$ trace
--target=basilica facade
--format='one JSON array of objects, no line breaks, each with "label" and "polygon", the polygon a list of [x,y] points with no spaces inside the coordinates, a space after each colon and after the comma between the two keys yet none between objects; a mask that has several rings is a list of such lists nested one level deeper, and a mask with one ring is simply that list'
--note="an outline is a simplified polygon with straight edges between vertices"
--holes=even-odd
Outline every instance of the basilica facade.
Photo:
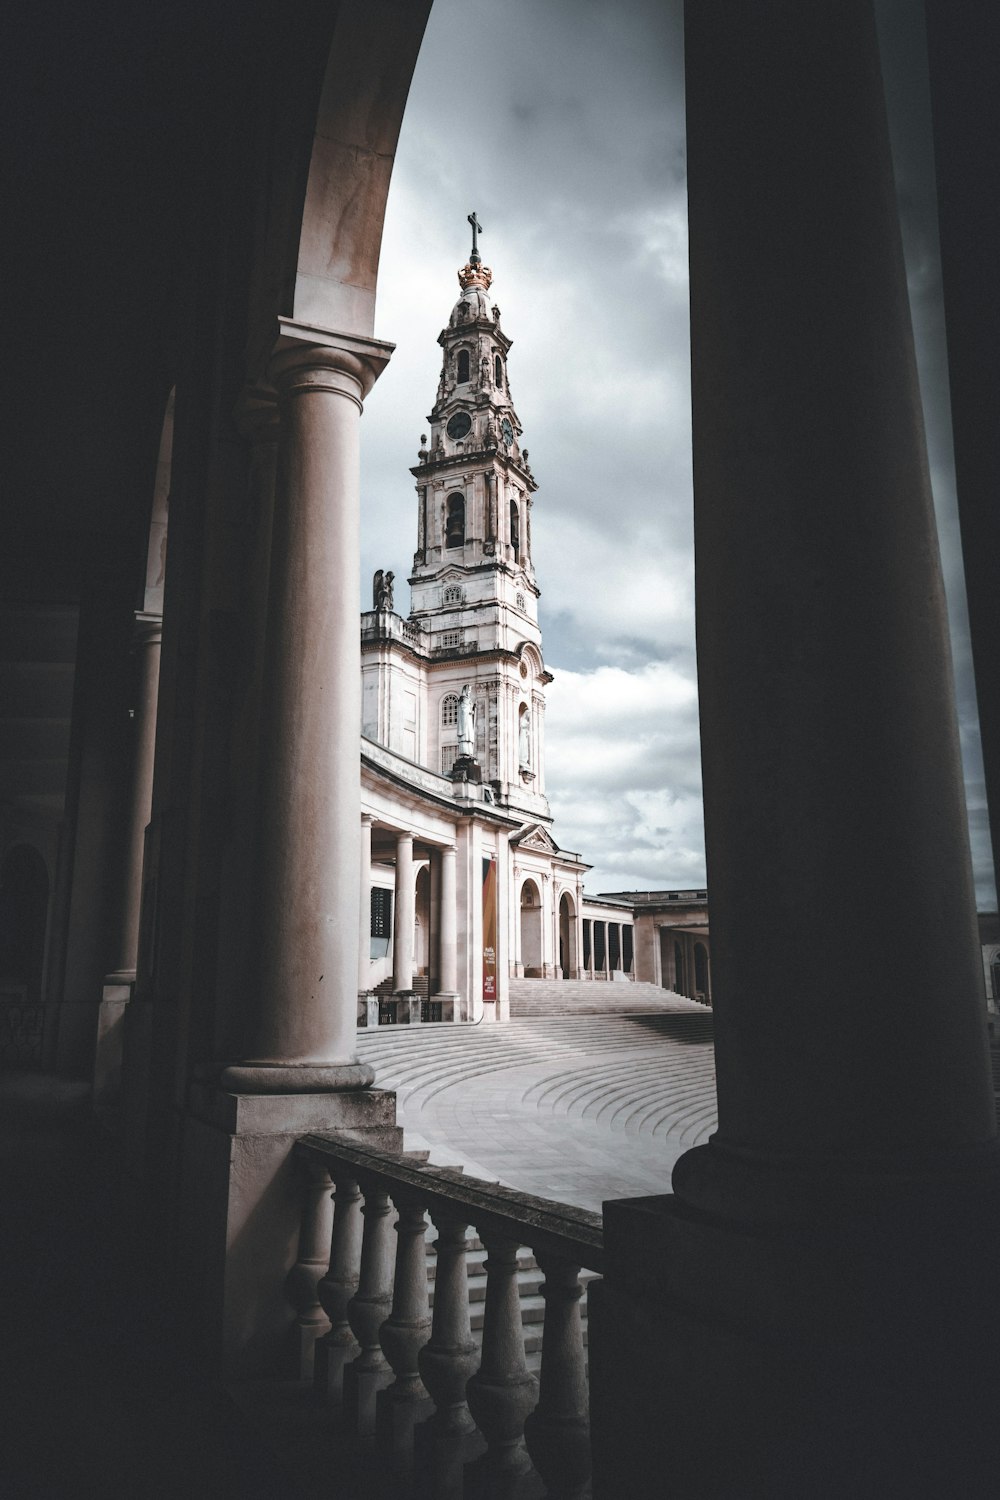
[{"label": "basilica facade", "polygon": [[361,616],[362,692],[362,877],[359,1020],[370,1025],[383,1021],[505,1019],[509,976],[576,978],[584,975],[583,880],[588,865],[556,843],[545,788],[544,729],[545,687],[552,679],[544,664],[532,546],[533,477],[507,375],[510,344],[490,295],[492,272],[481,260],[474,221],[472,254],[458,274],[461,293],[439,338],[442,354],[440,381],[416,463],[416,538],[408,617],[396,609],[393,573],[379,570],[373,581],[372,608]]}]

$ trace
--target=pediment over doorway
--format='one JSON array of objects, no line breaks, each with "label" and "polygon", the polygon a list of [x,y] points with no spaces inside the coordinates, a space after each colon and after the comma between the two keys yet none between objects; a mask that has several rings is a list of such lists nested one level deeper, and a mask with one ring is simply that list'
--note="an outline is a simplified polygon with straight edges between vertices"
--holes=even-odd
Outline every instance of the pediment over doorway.
[{"label": "pediment over doorway", "polygon": [[559,853],[559,847],[552,838],[545,828],[537,824],[532,824],[511,837],[510,844],[520,849],[549,854]]}]

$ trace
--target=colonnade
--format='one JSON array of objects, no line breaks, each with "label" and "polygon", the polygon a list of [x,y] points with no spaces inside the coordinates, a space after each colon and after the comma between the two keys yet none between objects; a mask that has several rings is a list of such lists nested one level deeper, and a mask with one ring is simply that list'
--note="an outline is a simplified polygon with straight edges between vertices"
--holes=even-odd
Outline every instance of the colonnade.
[{"label": "colonnade", "polygon": [[[452,1007],[459,1001],[458,972],[457,844],[428,845],[431,894],[429,909],[431,930],[427,956],[429,978],[436,977],[438,983],[432,997],[436,1003]],[[414,858],[414,836],[411,830],[394,829],[394,872],[392,930],[392,995],[409,1006],[410,1019],[419,1020],[419,1005],[414,992],[415,959],[414,938],[416,915],[416,880],[418,863]],[[373,814],[361,815],[360,908],[358,976],[358,993],[362,1000],[371,992],[370,955],[370,924]]]},{"label": "colonnade", "polygon": [[583,968],[587,978],[610,980],[615,972],[622,972],[634,978],[634,924],[623,922],[613,922],[608,919],[583,918]]}]

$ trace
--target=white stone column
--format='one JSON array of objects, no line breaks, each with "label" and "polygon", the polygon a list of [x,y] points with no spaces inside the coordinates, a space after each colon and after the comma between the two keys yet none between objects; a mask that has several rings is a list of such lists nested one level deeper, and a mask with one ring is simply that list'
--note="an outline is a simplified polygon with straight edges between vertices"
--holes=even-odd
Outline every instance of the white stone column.
[{"label": "white stone column", "polygon": [[521,895],[519,879],[520,873],[519,869],[515,866],[513,885],[513,951],[514,965],[513,970],[514,976],[520,978],[524,976],[522,947],[521,912]]},{"label": "white stone column", "polygon": [[366,994],[370,987],[371,876],[373,816],[362,813],[360,822],[361,840],[360,873],[360,900],[358,938],[358,994]]},{"label": "white stone column", "polygon": [[456,1008],[459,1000],[457,976],[457,850],[453,844],[440,849],[440,924],[439,997],[443,1003],[450,1001]]},{"label": "white stone column", "polygon": [[415,893],[413,863],[413,833],[402,831],[397,834],[395,873],[395,886],[393,944],[393,992],[407,994],[413,990],[413,941],[415,917]]},{"label": "white stone column", "polygon": [[126,873],[117,959],[114,973],[108,976],[108,983],[117,979],[134,978],[137,958],[145,829],[150,820],[151,808],[162,624],[162,616],[138,612],[135,627],[136,652],[139,658],[139,685],[134,718],[135,740]]},{"label": "white stone column", "polygon": [[269,368],[281,409],[262,704],[260,875],[256,909],[259,938],[259,989],[249,1057],[224,1072],[223,1085],[237,1092],[275,1093],[348,1089],[370,1085],[374,1072],[355,1058],[358,955],[360,645],[359,640],[359,422],[364,398],[386,362],[392,347],[372,340],[301,330],[283,320],[283,334]]},{"label": "white stone column", "polygon": [[93,1092],[94,1107],[100,1110],[118,1103],[122,1085],[124,1009],[131,998],[136,976],[141,903],[145,833],[151,816],[153,776],[162,627],[162,617],[158,614],[136,613],[134,645],[139,659],[138,688],[133,718],[134,736],[131,793],[121,908],[114,970],[104,978],[96,1035]]},{"label": "white stone column", "polygon": [[540,940],[542,977],[550,980],[554,975],[553,936],[553,918],[552,914],[553,898],[553,883],[550,874],[542,873],[540,881],[541,889]]}]

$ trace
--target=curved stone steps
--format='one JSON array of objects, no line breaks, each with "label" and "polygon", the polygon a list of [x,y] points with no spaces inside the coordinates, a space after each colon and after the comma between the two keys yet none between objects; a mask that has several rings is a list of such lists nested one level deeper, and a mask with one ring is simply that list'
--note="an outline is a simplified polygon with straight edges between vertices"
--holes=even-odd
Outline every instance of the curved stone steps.
[{"label": "curved stone steps", "polygon": [[563,1015],[595,1015],[698,1011],[704,1014],[707,1008],[684,996],[650,983],[633,981],[513,979],[508,981],[511,1019]]},{"label": "curved stone steps", "polygon": [[667,1191],[673,1162],[690,1146],[705,1141],[716,1124],[711,1012],[693,1006],[688,1012],[524,1019],[504,1025],[393,1027],[358,1035],[359,1054],[376,1067],[378,1085],[396,1089],[399,1114],[408,1142],[430,1149],[434,1161],[464,1164],[467,1171],[537,1195],[599,1211],[604,1200]]}]

